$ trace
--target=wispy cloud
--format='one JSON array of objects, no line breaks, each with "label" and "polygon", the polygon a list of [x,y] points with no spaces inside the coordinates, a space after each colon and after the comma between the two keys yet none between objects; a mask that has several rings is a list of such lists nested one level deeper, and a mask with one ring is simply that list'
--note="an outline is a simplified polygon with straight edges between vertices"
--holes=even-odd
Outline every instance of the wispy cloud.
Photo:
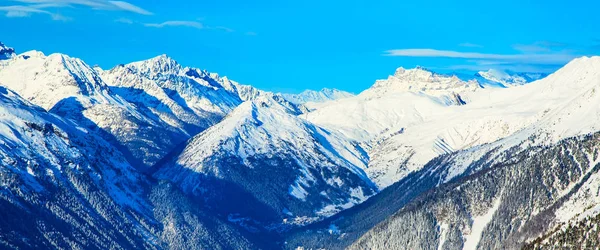
[{"label": "wispy cloud", "polygon": [[44,10],[28,6],[16,5],[12,6],[0,6],[0,12],[4,12],[6,17],[16,18],[17,17],[28,17],[34,14],[44,14],[50,16],[53,20],[62,21],[66,21],[70,19],[59,14],[54,13]]},{"label": "wispy cloud", "polygon": [[77,6],[81,6],[86,7],[97,10],[120,11],[128,12],[133,13],[144,15],[153,15],[153,13],[140,7],[124,1],[100,0],[12,0],[12,1],[26,4],[30,4],[22,7],[27,7],[36,9],[41,10],[51,8],[69,8]]},{"label": "wispy cloud", "polygon": [[127,2],[121,1],[107,1],[111,4],[121,10],[139,14],[146,15],[153,15],[153,13],[134,5]]},{"label": "wispy cloud", "polygon": [[386,51],[385,55],[390,56],[415,57],[433,57],[450,58],[473,59],[481,59],[505,62],[533,63],[548,64],[555,64],[567,62],[578,56],[572,54],[564,53],[536,54],[497,54],[487,53],[465,52],[430,49],[399,49]]},{"label": "wispy cloud", "polygon": [[147,27],[162,28],[167,27],[178,26],[189,27],[199,29],[205,29],[205,26],[201,23],[193,21],[165,21],[167,22],[157,23],[147,23],[143,25]]},{"label": "wispy cloud", "polygon": [[[417,49],[398,49],[385,51],[384,55],[388,56],[409,57],[436,58],[445,58],[464,59],[461,61],[454,61],[453,65],[446,66],[446,69],[450,69],[455,70],[459,69],[468,70],[484,70],[492,68],[519,71],[529,71],[548,72],[553,71],[575,58],[585,55],[586,50],[577,49],[574,45],[570,45],[563,43],[547,41],[539,41],[532,44],[516,44],[512,46],[516,53],[485,53],[469,51],[440,50],[431,48]],[[462,47],[467,47],[476,48],[470,44],[461,44]]]},{"label": "wispy cloud", "polygon": [[250,36],[257,36],[257,33],[255,32],[249,31],[245,33],[245,35]]},{"label": "wispy cloud", "polygon": [[227,32],[232,32],[236,31],[232,29],[227,27],[221,26],[217,26],[213,28],[209,27],[208,28],[212,29],[221,30]]},{"label": "wispy cloud", "polygon": [[144,23],[143,25],[147,27],[159,28],[172,27],[188,27],[197,29],[208,30],[216,30],[228,32],[234,32],[236,31],[232,29],[227,27],[221,26],[208,26],[196,21],[164,21],[166,22],[158,23]]},{"label": "wispy cloud", "polygon": [[475,48],[483,48],[484,46],[477,44],[466,42],[467,43],[462,43],[458,45],[462,47]]}]

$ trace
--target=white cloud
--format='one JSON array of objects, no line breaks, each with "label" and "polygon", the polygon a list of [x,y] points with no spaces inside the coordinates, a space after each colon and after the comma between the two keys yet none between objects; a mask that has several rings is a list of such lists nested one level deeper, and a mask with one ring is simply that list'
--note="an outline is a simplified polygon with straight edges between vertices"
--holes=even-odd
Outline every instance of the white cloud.
[{"label": "white cloud", "polygon": [[167,22],[159,23],[148,23],[144,24],[144,26],[149,27],[162,28],[170,26],[179,26],[190,27],[198,29],[203,29],[205,28],[203,24],[198,22],[192,21],[165,21]]},{"label": "white cloud", "polygon": [[127,2],[121,1],[95,0],[13,0],[13,1],[30,4],[36,4],[28,6],[29,7],[40,9],[49,8],[71,7],[76,6],[83,6],[98,10],[124,11],[134,13],[145,15],[153,15],[153,13],[144,9],[140,7]]},{"label": "white cloud", "polygon": [[414,57],[428,57],[449,58],[472,59],[490,60],[492,61],[516,63],[531,64],[563,64],[579,56],[566,53],[529,54],[500,54],[468,52],[451,51],[447,50],[425,49],[397,49],[395,50],[389,50],[385,52],[387,56]]},{"label": "white cloud", "polygon": [[230,28],[221,26],[217,26],[213,28],[210,29],[215,29],[224,31],[229,32],[234,32],[234,30]]},{"label": "white cloud", "polygon": [[13,6],[0,6],[0,12],[5,12],[5,16],[8,17],[14,18],[21,17],[28,17],[32,15],[30,14],[42,14],[49,15],[53,20],[64,21],[70,20],[70,19],[61,15],[40,9],[28,6],[15,5]]},{"label": "white cloud", "polygon": [[207,26],[199,22],[193,21],[164,21],[166,22],[158,23],[147,23],[143,24],[144,26],[149,27],[159,28],[172,27],[189,27],[198,29],[213,30],[218,30],[228,32],[234,32],[234,30],[230,28],[222,26]]},{"label": "white cloud", "polygon": [[134,5],[127,2],[121,1],[109,1],[109,3],[110,3],[117,7],[118,9],[135,13],[145,15],[153,15],[153,13]]},{"label": "white cloud", "polygon": [[16,6],[2,6],[0,7],[0,11],[6,12],[6,16],[9,17],[23,17],[30,16],[30,14],[35,13],[50,14],[50,12],[26,6],[14,5]]}]

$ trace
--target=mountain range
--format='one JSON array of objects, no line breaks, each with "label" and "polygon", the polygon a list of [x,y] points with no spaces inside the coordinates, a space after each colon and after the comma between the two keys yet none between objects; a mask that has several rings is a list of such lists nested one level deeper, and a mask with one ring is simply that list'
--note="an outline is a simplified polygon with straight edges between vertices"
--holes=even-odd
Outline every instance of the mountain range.
[{"label": "mountain range", "polygon": [[[46,55],[35,50],[20,54],[0,42],[0,206],[5,216],[0,222],[0,244],[3,248],[24,249],[55,248],[116,249],[198,249],[487,249],[543,247],[572,244],[585,248],[596,247],[599,241],[570,225],[589,226],[600,213],[599,174],[600,88],[600,57],[579,57],[552,74],[488,70],[471,75],[439,74],[421,67],[411,69],[397,68],[394,74],[356,95],[335,89],[309,90],[296,94],[267,92],[202,69],[183,66],[167,55],[105,69],[90,66],[82,60],[62,54]],[[564,240],[579,237],[577,243]]]}]

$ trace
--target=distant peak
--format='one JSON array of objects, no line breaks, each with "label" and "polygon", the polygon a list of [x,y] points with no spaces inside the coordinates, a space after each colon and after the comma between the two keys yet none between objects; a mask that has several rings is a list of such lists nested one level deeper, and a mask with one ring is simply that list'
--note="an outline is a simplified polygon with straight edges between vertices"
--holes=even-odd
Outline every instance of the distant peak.
[{"label": "distant peak", "polygon": [[389,76],[388,79],[378,80],[375,83],[367,92],[374,91],[373,93],[378,92],[385,92],[422,91],[426,91],[433,90],[431,91],[445,90],[457,88],[462,88],[472,86],[471,82],[464,81],[454,74],[439,74],[420,66],[418,66],[412,69],[406,69],[402,67],[397,68],[393,76]]},{"label": "distant peak", "polygon": [[548,74],[544,73],[522,72],[515,72],[508,70],[494,69],[490,69],[486,71],[481,71],[475,74],[476,80],[484,84],[489,85],[490,82],[494,84],[490,86],[493,86],[498,83],[501,84],[501,87],[509,87],[523,85],[546,77]]},{"label": "distant peak", "polygon": [[318,103],[340,99],[354,96],[354,94],[340,90],[332,88],[323,88],[319,91],[307,89],[298,94],[282,94],[283,98],[292,103],[298,104],[302,104],[310,102]]}]

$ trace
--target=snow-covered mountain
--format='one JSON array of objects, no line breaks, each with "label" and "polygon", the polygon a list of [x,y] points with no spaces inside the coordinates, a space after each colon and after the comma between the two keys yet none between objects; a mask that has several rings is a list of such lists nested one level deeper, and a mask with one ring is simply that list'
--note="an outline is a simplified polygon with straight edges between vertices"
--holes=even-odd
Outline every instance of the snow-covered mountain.
[{"label": "snow-covered mountain", "polygon": [[[473,100],[469,105],[457,107],[456,121],[445,115],[413,128],[408,127],[405,133],[389,138],[388,154],[403,157],[401,145],[416,147],[414,141],[424,142],[427,147],[433,147],[437,139],[456,143],[448,138],[448,131],[478,131],[489,136],[502,131],[493,129],[493,123],[500,123],[505,131],[513,131],[495,140],[490,137],[487,142],[450,152],[437,157],[433,154],[432,159],[360,206],[341,213],[320,224],[320,231],[313,226],[310,230],[294,234],[288,241],[293,246],[340,248],[354,243],[353,248],[390,249],[401,245],[413,248],[497,248],[501,246],[517,248],[526,242],[572,220],[579,220],[597,214],[600,196],[596,192],[600,163],[598,156],[598,133],[590,134],[600,130],[600,65],[600,57],[584,58],[574,60],[547,78],[518,88],[501,89]],[[427,153],[426,146],[413,151],[415,155]],[[330,229],[336,227],[335,234],[322,234]]]},{"label": "snow-covered mountain", "polygon": [[[578,79],[573,76],[579,75],[580,68],[589,68],[588,63],[579,63],[575,60],[571,65],[548,77],[530,84],[508,88],[496,88],[486,87],[475,79],[466,82],[455,76],[439,75],[421,68],[406,70],[401,68],[386,80],[376,82],[374,86],[355,97],[341,100],[322,107],[306,115],[307,119],[321,126],[340,131],[349,137],[368,144],[370,148],[370,160],[367,172],[373,181],[383,188],[401,179],[408,174],[419,169],[436,156],[495,141],[510,135],[539,120],[542,115],[550,109],[558,109],[559,105],[575,97],[578,94],[569,88],[562,90],[566,85],[556,82],[571,82],[583,89],[594,80],[594,69],[588,69],[584,78]],[[547,95],[543,94],[551,88],[561,89]],[[558,137],[564,138],[575,133]]]},{"label": "snow-covered mountain", "polygon": [[129,160],[136,166],[150,165],[166,154],[168,146],[176,144],[179,132],[147,110],[136,106],[116,94],[102,79],[98,72],[79,59],[60,54],[54,54],[47,56],[40,52],[30,51],[17,56],[0,65],[0,84],[15,91],[28,100],[56,114],[71,119],[88,128],[100,134],[107,140],[117,145]]},{"label": "snow-covered mountain", "polygon": [[549,75],[545,73],[534,73],[518,72],[506,71],[491,69],[487,71],[480,71],[475,75],[482,84],[489,84],[489,82],[501,84],[504,87],[510,87],[522,85],[539,80],[544,78]]},{"label": "snow-covered mountain", "polygon": [[187,145],[158,165],[153,176],[158,179],[170,180],[178,185],[187,193],[192,194],[215,206],[219,206],[222,212],[243,221],[276,224],[282,223],[287,224],[305,223],[325,217],[361,202],[375,193],[376,189],[364,172],[368,159],[363,149],[353,142],[346,139],[338,133],[320,128],[298,117],[299,112],[283,105],[272,97],[266,96],[254,100],[245,102],[228,115],[224,120],[191,139]]},{"label": "snow-covered mountain", "polygon": [[443,109],[448,106],[465,104],[470,94],[480,89],[479,85],[475,82],[466,82],[454,76],[439,75],[421,68],[406,70],[400,67],[394,75],[385,80],[379,80],[372,87],[353,97],[330,102],[307,115],[307,119],[319,125],[341,131],[348,137],[361,141],[370,141],[398,124],[407,124],[421,121],[424,116]]},{"label": "snow-covered mountain", "polygon": [[97,67],[92,68],[81,60],[61,54],[54,54],[47,56],[40,52],[30,51],[4,61],[0,66],[0,85],[10,88],[34,103],[52,112],[73,120],[101,134],[108,140],[117,145],[130,161],[140,169],[144,169],[154,164],[168,153],[172,148],[219,121],[245,99],[255,98],[266,93],[247,86],[241,85],[218,75],[192,68],[183,67],[172,59],[164,55],[144,61],[118,66],[110,70],[105,71]]},{"label": "snow-covered mountain", "polygon": [[[600,71],[597,58],[580,58],[570,63],[555,73],[542,80],[519,87],[504,89],[487,89],[472,97],[468,105],[450,107],[438,115],[427,117],[424,122],[412,126],[402,126],[403,133],[392,136],[375,146],[371,153],[370,169],[383,172],[382,176],[391,176],[387,173],[401,173],[406,174],[425,165],[429,161],[439,155],[499,140],[530,126],[538,126],[533,131],[556,131],[551,138],[553,142],[568,137],[584,133],[594,132],[598,125],[592,120],[585,119],[585,117],[597,117],[594,109],[579,110],[578,106],[568,104],[575,102],[584,107],[593,107],[595,100],[584,95],[596,92]],[[388,184],[395,182],[398,178],[390,177]],[[573,122],[565,124],[566,120]],[[530,135],[522,134],[525,138]],[[402,178],[402,174],[396,176]]]},{"label": "snow-covered mountain", "polygon": [[298,94],[282,94],[285,99],[293,103],[298,104],[315,103],[319,103],[341,99],[350,97],[354,96],[354,94],[347,92],[335,89],[324,88],[319,91],[311,90],[306,90]]},{"label": "snow-covered mountain", "polygon": [[199,205],[168,185],[157,183],[134,169],[120,152],[102,138],[70,121],[59,117],[31,104],[6,88],[0,86],[0,208],[4,216],[0,223],[0,247],[14,249],[65,249],[80,248],[84,249],[131,248],[153,249],[170,247],[177,248],[256,248],[244,231],[216,215],[198,209]]},{"label": "snow-covered mountain", "polygon": [[[600,121],[600,57],[579,57],[551,75],[492,71],[482,72],[470,77],[438,74],[420,67],[413,69],[398,68],[395,73],[355,96],[338,90],[307,91],[296,96],[263,91],[199,69],[183,66],[165,55],[104,70],[63,54],[46,55],[35,51],[18,54],[1,44],[0,77],[0,209],[10,215],[0,223],[0,246],[7,248],[208,248],[212,249],[281,248],[433,248],[437,249],[519,247],[539,237],[565,237],[566,225],[600,214],[598,136]],[[546,244],[540,239],[533,242],[539,246]]]},{"label": "snow-covered mountain", "polygon": [[[382,188],[387,186],[398,180],[408,173],[417,169],[432,158],[425,159],[417,163],[407,161],[403,164],[399,162],[392,163],[390,167],[372,164],[372,162],[387,156],[402,160],[410,159],[415,153],[412,149],[404,147],[404,152],[397,151],[389,154],[378,150],[390,137],[402,135],[412,126],[418,126],[434,118],[447,113],[455,107],[463,106],[471,101],[475,96],[487,92],[475,81],[466,82],[455,76],[437,74],[422,68],[410,69],[398,68],[394,75],[385,80],[379,80],[372,87],[353,97],[330,102],[305,115],[306,119],[318,125],[331,130],[339,131],[347,137],[359,141],[369,150],[370,160],[369,166],[366,171],[370,178]],[[438,152],[443,153],[447,150],[442,144],[437,148]]]}]

